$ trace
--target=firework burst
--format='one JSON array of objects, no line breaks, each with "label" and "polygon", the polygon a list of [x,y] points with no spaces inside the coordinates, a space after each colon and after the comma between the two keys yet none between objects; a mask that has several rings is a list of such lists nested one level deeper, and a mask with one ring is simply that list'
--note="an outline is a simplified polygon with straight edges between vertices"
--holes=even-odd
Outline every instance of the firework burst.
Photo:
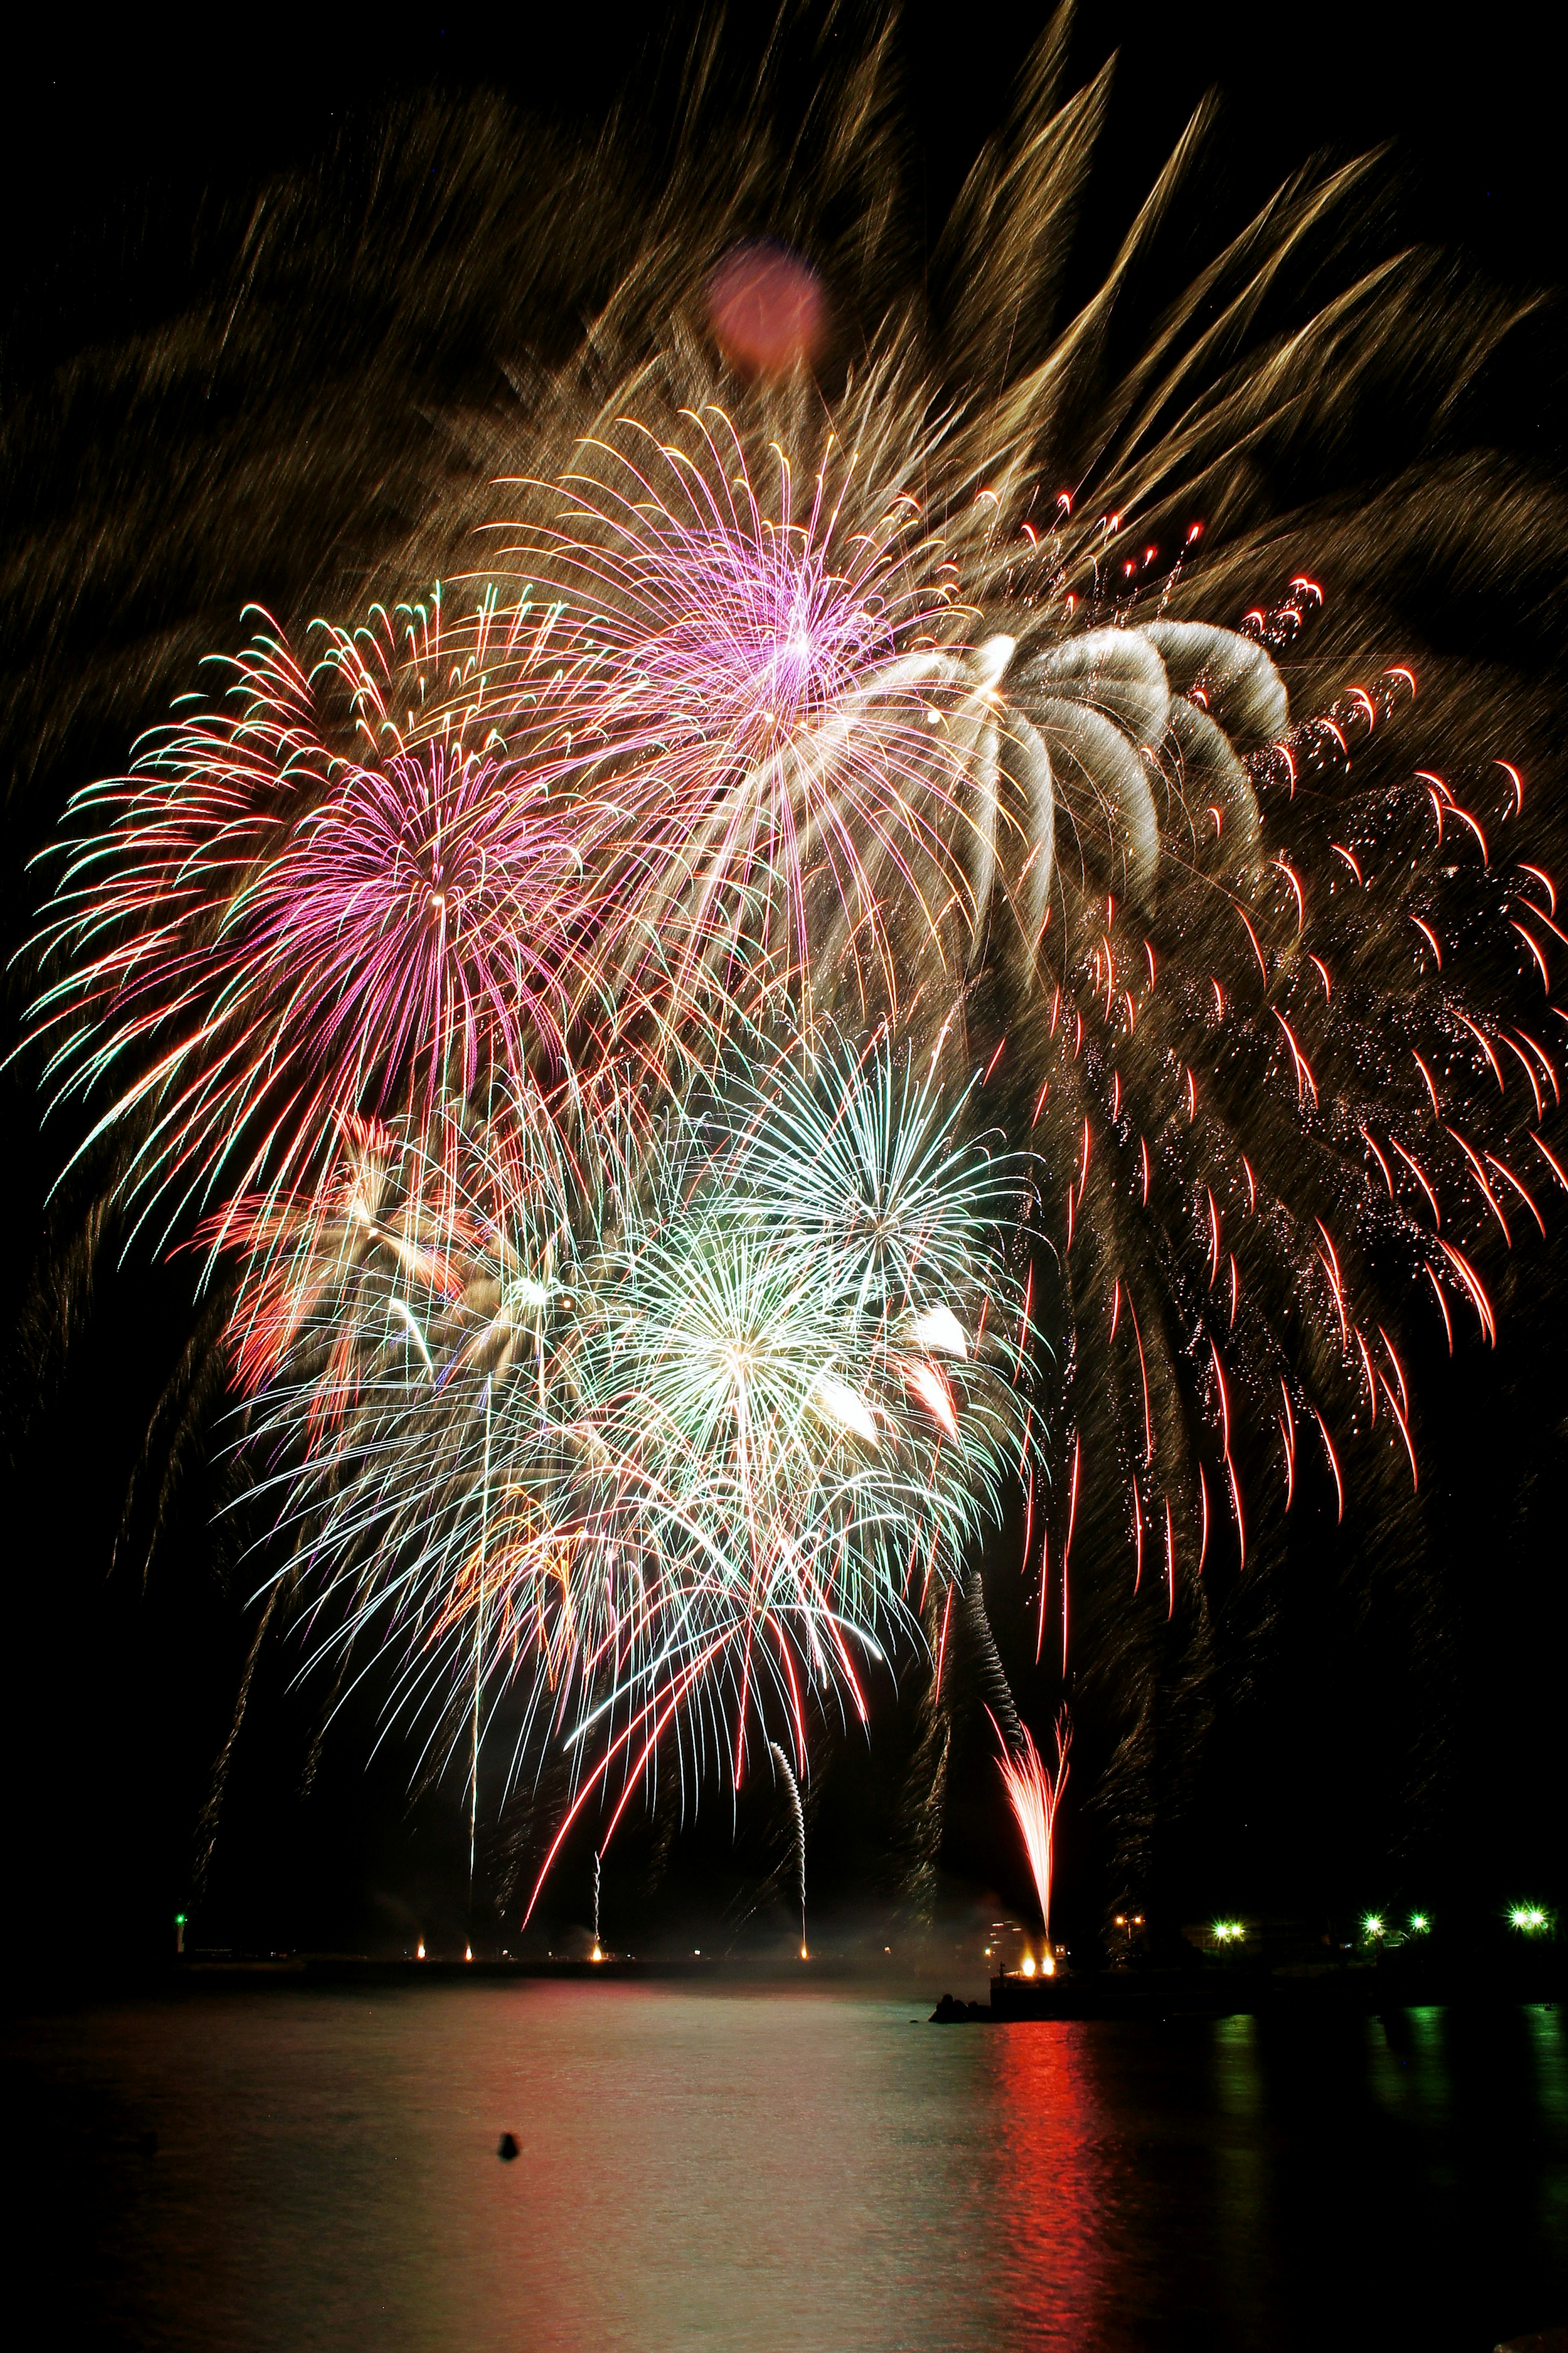
[{"label": "firework burst", "polygon": [[806,1695],[836,1689],[864,1717],[863,1658],[880,1658],[1001,1514],[1029,1441],[1020,1394],[1032,1357],[1022,1285],[1008,1262],[1028,1208],[1027,1164],[986,1149],[954,1105],[886,1038],[857,1057],[841,1048],[755,1065],[670,1114],[658,1155],[613,1215],[584,1218],[582,1197],[522,1162],[472,1164],[459,1213],[443,1218],[440,1254],[416,1242],[426,1188],[417,1154],[383,1132],[348,1136],[330,1211],[278,1256],[260,1234],[251,1355],[266,1352],[244,1445],[265,1463],[295,1550],[288,1571],[325,1613],[327,1649],[367,1635],[405,1650],[401,1697],[447,1718],[466,1659],[494,1700],[522,1680],[525,1735],[539,1710],[574,1747],[589,1730],[663,1721],[673,1693],[693,1750],[711,1736],[742,1772],[750,1722],[783,1721],[804,1757]]},{"label": "firework burst", "polygon": [[315,1186],[345,1119],[436,1116],[442,1098],[564,1080],[589,1095],[605,1069],[608,1021],[595,963],[607,912],[584,891],[584,838],[593,815],[571,791],[574,678],[563,669],[555,610],[521,603],[501,621],[490,600],[447,630],[438,590],[425,607],[377,613],[353,636],[330,633],[321,660],[308,673],[281,636],[267,635],[236,662],[223,708],[197,707],[149,742],[130,777],[79,795],[70,816],[101,829],[72,842],[42,951],[59,974],[35,1008],[54,1087],[104,1105],[89,1140],[112,1134],[122,1154],[117,1190],[175,1223],[183,1208],[264,1186],[268,1199],[289,1203]]},{"label": "firework burst", "polygon": [[602,885],[637,907],[636,952],[658,950],[679,993],[758,996],[763,975],[808,1004],[816,979],[829,1010],[848,984],[867,1001],[895,1008],[927,941],[952,935],[955,904],[972,925],[974,909],[961,849],[978,822],[973,757],[1000,653],[965,643],[957,574],[902,475],[867,462],[830,428],[797,459],[810,495],[796,498],[796,463],[775,440],[757,448],[723,406],[709,402],[666,439],[623,421],[612,443],[595,438],[577,454],[595,468],[531,490],[561,509],[561,520],[507,538],[509,559],[539,568],[572,597],[608,681],[593,724],[603,754],[594,780],[613,794],[621,826]]},{"label": "firework burst", "polygon": [[[370,1642],[395,1658],[392,1702],[470,1773],[510,1693],[509,1766],[564,1742],[584,1801],[617,1777],[626,1805],[663,1741],[695,1776],[779,1737],[804,1766],[807,1701],[867,1712],[864,1665],[942,1628],[1016,1496],[1035,1660],[1072,1672],[1074,1534],[1095,1522],[1093,1655],[1149,1681],[1158,1641],[1197,1641],[1219,1582],[1252,1569],[1308,1485],[1344,1511],[1356,1476],[1421,1475],[1411,1333],[1495,1335],[1492,1269],[1565,1186],[1552,991],[1562,932],[1550,871],[1529,849],[1518,747],[1373,617],[1336,617],[1342,521],[1280,517],[1258,490],[1271,451],[1310,449],[1430,312],[1420,269],[1370,267],[1278,325],[1289,257],[1339,240],[1366,167],[1294,180],[1195,280],[1120,375],[1109,330],[1174,206],[1204,121],[1182,141],[1091,301],[1052,326],[1062,258],[1106,103],[1106,77],[1058,107],[1066,17],[1031,59],[1016,115],[980,157],[914,298],[889,306],[898,242],[868,192],[892,155],[861,135],[877,58],[824,110],[820,196],[862,221],[844,286],[879,327],[854,369],[735,380],[708,338],[701,289],[741,225],[698,170],[703,124],[580,353],[535,381],[492,467],[501,514],[466,586],[324,633],[311,668],[271,628],[118,779],[74,803],[33,1022],[55,1094],[79,1097],[113,1197],[224,1269],[248,1462],[321,1654]],[[1506,332],[1507,308],[1477,301],[1457,317],[1442,401]],[[1009,1763],[1046,1845],[1066,1767]]]}]

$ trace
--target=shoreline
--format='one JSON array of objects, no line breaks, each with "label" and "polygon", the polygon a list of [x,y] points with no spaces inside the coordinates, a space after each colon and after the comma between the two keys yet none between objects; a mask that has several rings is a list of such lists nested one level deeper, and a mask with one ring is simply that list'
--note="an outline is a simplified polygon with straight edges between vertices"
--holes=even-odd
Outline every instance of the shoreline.
[{"label": "shoreline", "polygon": [[[1071,1972],[1044,1980],[1005,1971],[991,1978],[984,2000],[942,1994],[928,2020],[938,2024],[1003,2024],[1107,2021],[1160,2022],[1174,2018],[1214,2019],[1239,2015],[1308,2021],[1426,2008],[1557,2004],[1568,1998],[1568,1971],[1561,1947],[1526,1955],[1477,1957],[1433,1956],[1268,1968],[1230,1966]],[[38,1964],[7,1970],[7,2009],[17,2011],[101,2000],[288,1989],[402,1989],[511,1981],[701,1986],[777,1990],[854,1987],[921,2005],[933,1997],[912,1990],[929,1968],[869,1966],[861,1958],[700,1956],[654,1957],[386,1958],[357,1954],[231,1955],[200,1953],[140,1966],[76,1956],[47,1969]]]},{"label": "shoreline", "polygon": [[1426,1959],[1412,1966],[1386,1958],[1372,1962],[1326,1963],[1269,1970],[1240,1968],[1115,1971],[1038,1979],[1005,1971],[992,1978],[987,2003],[942,1997],[931,2020],[938,2024],[1041,2022],[1113,2019],[1162,2021],[1173,2017],[1212,2018],[1242,2015],[1295,2019],[1369,2016],[1393,2010],[1557,2003],[1564,1999],[1567,1972],[1554,1950],[1496,1961]]}]

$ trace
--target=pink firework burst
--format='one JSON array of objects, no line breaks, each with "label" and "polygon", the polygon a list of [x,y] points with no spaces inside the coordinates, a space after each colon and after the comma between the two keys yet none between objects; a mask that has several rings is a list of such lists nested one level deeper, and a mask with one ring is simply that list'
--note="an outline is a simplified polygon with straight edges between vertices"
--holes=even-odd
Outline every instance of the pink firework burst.
[{"label": "pink firework burst", "polygon": [[100,828],[78,841],[50,932],[68,970],[38,1000],[38,1028],[55,1045],[51,1071],[64,1092],[113,1092],[96,1130],[132,1124],[127,1190],[150,1196],[313,1192],[346,1119],[426,1111],[438,1098],[559,1073],[568,1055],[591,1071],[597,1060],[594,929],[586,909],[582,804],[567,795],[573,685],[558,664],[533,694],[531,662],[553,663],[555,649],[509,646],[511,705],[487,710],[479,679],[468,700],[424,730],[412,702],[425,674],[461,678],[495,619],[486,607],[454,647],[440,640],[439,605],[401,649],[341,640],[316,674],[306,673],[281,636],[264,638],[237,661],[226,709],[200,708],[154,739],[129,777],[82,796],[76,807]]},{"label": "pink firework burst", "polygon": [[952,848],[973,765],[963,713],[973,698],[952,574],[908,492],[871,496],[832,438],[803,502],[783,450],[770,447],[771,496],[754,480],[740,433],[716,408],[693,422],[689,448],[646,435],[629,449],[594,445],[601,464],[546,493],[565,502],[564,520],[542,533],[546,567],[583,602],[574,628],[600,655],[594,727],[622,818],[603,879],[647,940],[676,959],[677,988],[689,991],[700,968],[723,982],[759,949],[797,976],[862,935],[893,984],[891,944],[907,915],[928,936],[964,887]]},{"label": "pink firework burst", "polygon": [[468,1093],[488,1064],[517,1080],[531,1059],[563,1053],[572,976],[571,942],[581,923],[580,860],[568,823],[551,808],[548,781],[437,742],[393,757],[383,769],[351,768],[236,908],[230,929],[249,985],[279,1000],[281,1051],[324,1073],[331,1113],[362,1103],[378,1109],[401,1099],[410,1082],[430,1099],[447,1086]]}]

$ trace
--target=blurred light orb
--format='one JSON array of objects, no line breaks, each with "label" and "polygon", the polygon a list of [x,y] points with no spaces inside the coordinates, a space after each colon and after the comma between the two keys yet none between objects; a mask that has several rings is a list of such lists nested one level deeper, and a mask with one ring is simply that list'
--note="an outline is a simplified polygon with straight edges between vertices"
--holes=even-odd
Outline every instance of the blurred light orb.
[{"label": "blurred light orb", "polygon": [[746,241],[731,249],[715,269],[708,286],[710,319],[714,336],[726,360],[739,372],[751,376],[779,377],[813,362],[824,343],[829,318],[826,290],[819,277],[803,259],[781,242],[764,239]]}]

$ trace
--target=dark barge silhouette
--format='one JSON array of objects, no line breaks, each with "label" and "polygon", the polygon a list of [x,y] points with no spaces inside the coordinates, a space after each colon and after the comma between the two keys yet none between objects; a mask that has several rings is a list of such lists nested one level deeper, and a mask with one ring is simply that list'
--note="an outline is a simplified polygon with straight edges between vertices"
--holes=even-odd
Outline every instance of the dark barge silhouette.
[{"label": "dark barge silhouette", "polygon": [[1537,1950],[1485,1957],[1394,1951],[1372,1959],[1268,1968],[1244,1966],[1127,1968],[1091,1973],[1063,1969],[1049,1977],[1004,1970],[991,1978],[988,2002],[942,1996],[931,2016],[933,2023],[1002,2023],[1254,2015],[1286,2019],[1377,2014],[1387,2010],[1474,2003],[1556,2003],[1568,1994],[1567,1947],[1554,1945]]}]

